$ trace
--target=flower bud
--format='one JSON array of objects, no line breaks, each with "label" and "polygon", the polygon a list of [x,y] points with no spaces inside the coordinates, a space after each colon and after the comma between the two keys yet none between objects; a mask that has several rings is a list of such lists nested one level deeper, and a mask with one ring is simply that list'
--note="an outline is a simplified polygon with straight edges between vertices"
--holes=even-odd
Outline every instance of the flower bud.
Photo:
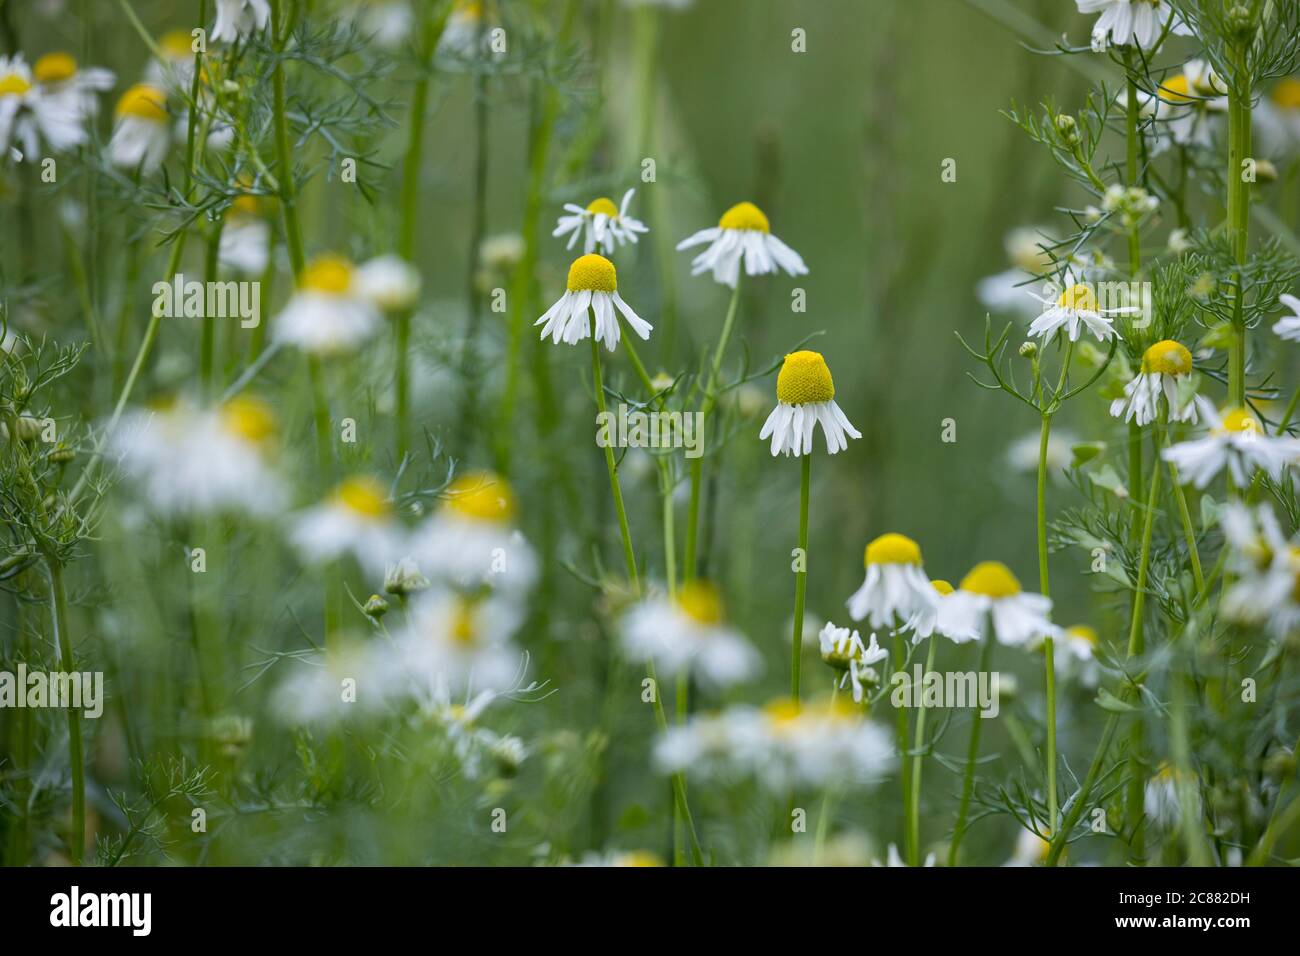
[{"label": "flower bud", "polygon": [[41,436],[41,422],[33,417],[24,415],[18,417],[16,421],[16,433],[19,440],[26,443],[33,443]]},{"label": "flower bud", "polygon": [[388,602],[384,598],[377,594],[372,594],[364,606],[364,613],[368,616],[375,619],[382,618],[387,612],[389,608]]},{"label": "flower bud", "polygon": [[1081,139],[1076,120],[1071,114],[1058,114],[1055,120],[1055,128],[1062,141],[1069,146],[1078,145]]},{"label": "flower bud", "polygon": [[1019,346],[1018,353],[1022,358],[1033,359],[1038,355],[1038,347],[1036,343],[1032,341],[1025,341]]}]

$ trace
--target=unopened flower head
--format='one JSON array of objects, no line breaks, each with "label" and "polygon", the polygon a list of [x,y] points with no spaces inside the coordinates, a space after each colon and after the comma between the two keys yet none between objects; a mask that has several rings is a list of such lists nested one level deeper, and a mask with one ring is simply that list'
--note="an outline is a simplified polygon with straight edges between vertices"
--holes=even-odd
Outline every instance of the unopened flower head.
[{"label": "unopened flower head", "polygon": [[575,260],[570,267],[566,292],[534,325],[542,325],[541,338],[551,337],[553,343],[563,342],[572,345],[592,336],[591,317],[595,316],[595,338],[613,352],[621,337],[619,313],[634,331],[643,340],[648,339],[653,327],[638,316],[617,292],[617,272],[612,262],[598,254],[586,254]]},{"label": "unopened flower head", "polygon": [[317,355],[343,354],[354,350],[376,332],[380,320],[376,304],[366,296],[358,280],[356,269],[350,261],[338,255],[323,255],[313,260],[303,271],[297,289],[276,320],[275,336],[278,340]]},{"label": "unopened flower head", "polygon": [[716,227],[699,231],[678,244],[677,248],[681,250],[708,243],[707,248],[692,260],[692,275],[711,272],[715,281],[734,288],[738,283],[742,259],[746,274],[751,276],[773,274],[782,270],[793,276],[808,274],[808,270],[800,256],[771,232],[767,216],[753,203],[741,202],[724,213]]},{"label": "unopened flower head", "polygon": [[403,556],[403,533],[395,518],[388,490],[372,476],[355,476],[340,483],[325,501],[304,511],[294,522],[291,539],[305,560],[314,563],[327,563],[349,553],[369,572],[377,576],[383,574],[387,566]]},{"label": "unopened flower head", "polygon": [[895,629],[911,625],[916,640],[928,636],[932,631],[940,596],[924,572],[920,547],[913,539],[897,533],[886,533],[874,539],[866,546],[864,558],[865,576],[862,585],[846,602],[851,616],[855,621],[866,621],[872,628]]},{"label": "unopened flower head", "polygon": [[1090,332],[1099,341],[1107,340],[1117,334],[1113,324],[1115,315],[1138,312],[1137,307],[1104,308],[1100,306],[1092,283],[1076,282],[1065,288],[1055,300],[1039,298],[1046,308],[1031,324],[1028,331],[1031,336],[1040,336],[1048,342],[1062,329],[1071,342],[1077,341],[1084,331]]},{"label": "unopened flower head", "polygon": [[1162,451],[1162,457],[1178,466],[1183,480],[1203,490],[1225,467],[1238,487],[1245,487],[1250,481],[1257,469],[1277,481],[1286,467],[1300,459],[1300,440],[1268,435],[1252,412],[1243,408],[1226,408],[1221,411],[1205,398],[1198,395],[1196,399],[1200,418],[1208,431],[1202,437],[1178,443]]},{"label": "unopened flower head", "polygon": [[720,593],[710,583],[696,580],[682,585],[674,598],[651,597],[634,606],[627,614],[621,628],[624,651],[634,660],[652,660],[659,671],[666,676],[689,671],[697,680],[714,687],[725,687],[752,678],[760,668],[760,658],[750,643],[737,631],[725,623]]},{"label": "unopened flower head", "polygon": [[782,454],[800,456],[812,453],[814,427],[820,424],[824,434],[828,453],[834,454],[847,448],[847,438],[860,438],[861,434],[852,425],[834,400],[835,391],[831,374],[821,353],[809,351],[799,351],[786,355],[777,380],[777,405],[763,425],[759,439],[770,439],[772,456]]},{"label": "unopened flower head", "polygon": [[128,169],[139,169],[145,176],[156,171],[165,159],[172,138],[165,94],[159,87],[141,83],[131,87],[120,97],[116,106],[114,130],[108,146],[109,157],[114,164]]},{"label": "unopened flower head", "polygon": [[862,702],[867,687],[879,680],[871,666],[888,657],[887,652],[879,647],[875,633],[869,634],[869,643],[863,643],[858,631],[845,627],[838,627],[828,621],[819,634],[820,653],[824,662],[837,672],[836,678],[837,686],[843,689],[846,685],[851,688],[854,702]]},{"label": "unopened flower head", "polygon": [[978,564],[964,577],[955,591],[943,598],[938,609],[938,630],[957,639],[985,638],[990,616],[995,635],[1000,643],[1015,646],[1028,646],[1044,636],[1056,636],[1060,630],[1050,622],[1051,600],[1042,595],[1022,591],[1019,581],[1006,565],[995,561],[986,561]]},{"label": "unopened flower head", "polygon": [[1152,345],[1144,352],[1139,373],[1125,385],[1123,398],[1114,399],[1110,407],[1110,415],[1144,427],[1157,419],[1160,408],[1160,400],[1164,399],[1170,420],[1196,423],[1197,419],[1197,407],[1193,392],[1184,387],[1193,369],[1192,355],[1186,347],[1174,340],[1163,340]]},{"label": "unopened flower head", "polygon": [[561,216],[552,235],[558,237],[570,235],[566,249],[572,249],[581,236],[583,242],[583,252],[590,253],[598,251],[611,256],[619,246],[636,243],[639,235],[649,230],[642,222],[627,215],[635,190],[630,188],[624,195],[619,206],[607,197],[596,198],[585,207],[566,202],[564,208],[568,215]]}]

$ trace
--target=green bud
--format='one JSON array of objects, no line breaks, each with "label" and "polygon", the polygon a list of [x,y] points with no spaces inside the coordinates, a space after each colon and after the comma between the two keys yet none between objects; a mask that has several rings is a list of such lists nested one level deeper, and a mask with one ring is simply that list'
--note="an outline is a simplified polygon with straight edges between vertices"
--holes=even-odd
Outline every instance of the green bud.
[{"label": "green bud", "polygon": [[1058,114],[1055,120],[1055,128],[1062,141],[1067,145],[1074,146],[1079,143],[1081,138],[1076,120],[1071,114]]},{"label": "green bud", "polygon": [[1028,359],[1032,359],[1036,357],[1038,353],[1038,344],[1032,341],[1025,341],[1020,346],[1017,353],[1022,357]]},{"label": "green bud", "polygon": [[389,604],[384,598],[377,594],[372,594],[364,606],[364,613],[371,617],[376,619],[380,618],[386,614],[389,608]]}]

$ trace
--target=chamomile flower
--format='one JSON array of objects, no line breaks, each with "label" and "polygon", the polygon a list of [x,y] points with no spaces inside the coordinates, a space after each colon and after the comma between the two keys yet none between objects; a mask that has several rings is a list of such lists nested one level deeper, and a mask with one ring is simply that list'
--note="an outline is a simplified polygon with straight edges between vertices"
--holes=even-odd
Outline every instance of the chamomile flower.
[{"label": "chamomile flower", "polygon": [[288,677],[275,689],[271,708],[282,723],[292,725],[330,724],[380,711],[386,702],[383,693],[386,673],[392,668],[388,653],[371,643],[353,642],[321,654],[302,658],[296,661]]},{"label": "chamomile flower", "polygon": [[[908,866],[894,843],[889,843],[887,849],[886,857],[884,861],[878,859],[872,860],[871,866],[879,868],[904,868]],[[936,854],[931,851],[926,857],[922,864],[923,868],[931,868],[936,866]]]},{"label": "chamomile flower", "polygon": [[1156,420],[1159,411],[1160,399],[1164,398],[1170,420],[1196,423],[1197,419],[1197,406],[1193,395],[1179,386],[1191,374],[1193,367],[1192,355],[1186,347],[1173,340],[1163,340],[1152,345],[1144,352],[1139,373],[1124,387],[1124,396],[1111,402],[1110,416],[1145,426]]},{"label": "chamomile flower", "polygon": [[358,293],[388,313],[409,309],[415,305],[420,289],[420,275],[413,265],[396,255],[384,255],[368,261],[357,270],[356,277]]},{"label": "chamomile flower", "polygon": [[163,89],[143,83],[131,87],[123,94],[116,105],[114,129],[108,145],[109,157],[115,165],[129,169],[139,169],[142,174],[149,175],[158,169],[166,157],[171,141],[170,123]]},{"label": "chamomile flower", "polygon": [[1226,112],[1228,104],[1226,86],[1205,60],[1193,59],[1184,64],[1182,72],[1171,76],[1162,81],[1156,90],[1161,102],[1159,112],[1174,143],[1209,148],[1213,146],[1213,129],[1215,116]]},{"label": "chamomile flower", "polygon": [[823,661],[837,672],[836,683],[839,688],[851,687],[854,703],[862,703],[867,685],[875,683],[872,665],[888,657],[888,653],[878,645],[875,633],[869,635],[869,644],[864,644],[857,630],[844,627],[837,627],[831,622],[827,622],[818,635],[821,656]]},{"label": "chamomile flower", "polygon": [[245,39],[266,27],[270,17],[270,7],[267,0],[216,0],[216,18],[210,38],[214,42],[234,42]]},{"label": "chamomile flower", "polygon": [[327,563],[349,553],[370,573],[381,575],[388,564],[403,556],[403,538],[401,526],[396,520],[387,489],[374,478],[359,476],[347,479],[337,486],[327,499],[297,515],[291,534],[292,541],[304,560],[314,563]]},{"label": "chamomile flower", "polygon": [[1069,285],[1055,301],[1039,298],[1047,308],[1029,325],[1028,334],[1032,336],[1040,336],[1047,342],[1060,330],[1064,330],[1070,342],[1077,341],[1084,331],[1090,332],[1099,341],[1106,341],[1117,334],[1113,326],[1114,316],[1138,311],[1137,307],[1125,307],[1110,309],[1101,309],[1091,284],[1082,282]]},{"label": "chamomile flower", "polygon": [[605,197],[597,198],[585,207],[567,202],[563,208],[569,215],[560,216],[552,236],[557,237],[570,236],[566,249],[572,249],[580,237],[583,239],[584,253],[591,253],[598,250],[607,255],[612,255],[618,246],[637,243],[639,234],[648,232],[647,227],[640,221],[628,216],[627,212],[635,190],[630,188],[624,195],[620,205],[616,207],[611,199]]},{"label": "chamomile flower", "polygon": [[980,303],[992,311],[1020,313],[1028,319],[1038,315],[1041,309],[1029,287],[1037,277],[1045,273],[1053,267],[1052,258],[1043,247],[1050,244],[1041,229],[1034,227],[1022,227],[1013,230],[1004,237],[1004,247],[1012,267],[1003,272],[984,278],[977,284],[976,293]]},{"label": "chamomile flower", "polygon": [[1045,636],[1059,636],[1059,629],[1048,620],[1052,604],[1050,599],[1040,594],[1023,592],[1019,581],[1004,564],[994,561],[978,563],[960,582],[958,589],[943,598],[939,605],[937,628],[946,634],[955,635],[954,639],[984,639],[991,615],[994,634],[1000,643],[1012,646],[1026,646]]},{"label": "chamomile flower", "polygon": [[896,629],[910,622],[918,623],[917,640],[931,634],[940,596],[923,570],[921,550],[915,541],[901,534],[887,533],[872,540],[866,547],[864,556],[865,576],[862,585],[846,602],[851,617],[856,621],[865,621],[873,628]]},{"label": "chamomile flower", "polygon": [[194,48],[195,38],[187,31],[178,29],[165,32],[159,39],[158,46],[161,56],[150,61],[145,71],[145,83],[182,92],[190,89],[197,52]]},{"label": "chamomile flower", "polygon": [[1061,678],[1077,680],[1080,685],[1086,688],[1096,688],[1100,679],[1100,666],[1096,656],[1100,641],[1096,631],[1087,625],[1074,625],[1056,634],[1054,641],[1054,666]]},{"label": "chamomile flower", "polygon": [[742,258],[746,274],[751,276],[777,273],[782,270],[792,276],[808,274],[808,270],[801,257],[787,245],[771,233],[768,217],[751,202],[741,202],[724,213],[716,227],[699,231],[678,244],[677,249],[682,250],[707,243],[709,247],[692,260],[692,276],[711,271],[715,281],[733,288],[737,286]]},{"label": "chamomile flower", "polygon": [[484,471],[461,474],[445,490],[440,507],[412,537],[411,551],[426,573],[457,588],[470,589],[487,586],[511,596],[520,597],[531,587],[537,576],[537,560],[533,550],[518,529],[516,499],[508,483],[499,476]]},{"label": "chamomile flower", "polygon": [[1041,865],[1045,862],[1050,850],[1050,841],[1038,833],[1028,829],[1022,829],[1019,833],[1012,855],[1003,866],[1008,867],[1031,867]]},{"label": "chamomile flower", "polygon": [[1135,45],[1148,50],[1152,48],[1172,18],[1173,22],[1171,32],[1187,36],[1189,31],[1165,0],[1075,0],[1079,12],[1087,14],[1100,12],[1100,16],[1094,23],[1091,31],[1093,48],[1097,50],[1105,49],[1107,41],[1116,45]]},{"label": "chamomile flower", "polygon": [[165,515],[197,515],[223,513],[266,515],[280,510],[286,498],[284,486],[270,463],[276,431],[275,417],[267,405],[251,397],[238,397],[214,408],[202,409],[181,400],[161,409],[135,411],[125,415],[109,438],[110,454],[115,455],[123,472],[138,486],[142,497],[153,510]]},{"label": "chamomile flower", "polygon": [[243,275],[261,276],[268,262],[271,236],[271,227],[264,213],[263,202],[258,196],[246,194],[236,197],[227,211],[219,242],[218,261],[222,267]]},{"label": "chamomile flower", "polygon": [[661,867],[665,865],[662,859],[651,851],[642,850],[632,851],[610,851],[599,853],[592,852],[585,855],[580,862],[571,865],[581,867],[631,868],[650,868]]},{"label": "chamomile flower", "polygon": [[350,11],[352,19],[359,31],[371,37],[378,47],[389,50],[398,49],[411,34],[414,23],[413,11],[408,0],[355,0]]},{"label": "chamomile flower", "polygon": [[1286,538],[1271,509],[1263,505],[1253,510],[1241,504],[1231,503],[1222,512],[1221,523],[1228,544],[1233,582],[1223,595],[1222,612],[1227,619],[1246,624],[1263,624],[1279,640],[1285,639],[1300,630],[1300,540]]},{"label": "chamomile flower", "polygon": [[1179,792],[1181,786],[1188,786],[1193,796],[1193,807],[1189,810],[1199,816],[1200,801],[1199,782],[1195,775],[1183,774],[1169,763],[1163,762],[1155,774],[1147,780],[1144,792],[1144,812],[1161,828],[1170,829],[1176,826],[1182,818],[1182,809]]},{"label": "chamomile flower", "polygon": [[621,338],[619,312],[639,338],[648,339],[653,327],[637,315],[618,294],[616,269],[611,261],[597,254],[586,254],[575,260],[569,269],[566,292],[534,325],[542,325],[541,338],[549,336],[556,345],[561,341],[573,345],[592,336],[591,315],[595,315],[595,338],[613,352]]},{"label": "chamomile flower", "polygon": [[1290,294],[1283,294],[1279,296],[1279,301],[1293,313],[1283,317],[1272,326],[1272,331],[1277,335],[1287,341],[1300,341],[1300,298]]},{"label": "chamomile flower", "polygon": [[861,435],[852,425],[834,400],[835,391],[831,374],[821,354],[807,350],[786,354],[777,382],[778,403],[765,422],[759,436],[760,440],[770,439],[771,455],[811,455],[815,425],[821,424],[829,455],[846,449],[848,438],[860,439]]},{"label": "chamomile flower", "polygon": [[[1007,466],[1018,472],[1032,474],[1037,472],[1041,438],[1039,429],[1034,429],[1031,433],[1027,433],[1013,442],[1007,447],[1004,457]],[[1048,473],[1055,476],[1059,474],[1070,465],[1073,457],[1072,447],[1079,442],[1079,437],[1068,429],[1054,428],[1049,437],[1046,459]]]},{"label": "chamomile flower", "polygon": [[296,346],[306,352],[321,355],[344,353],[353,350],[377,331],[381,320],[374,303],[365,296],[358,280],[356,268],[347,259],[334,255],[324,255],[316,259],[303,270],[297,289],[276,320],[275,334],[278,340]]},{"label": "chamomile flower", "polygon": [[482,725],[480,719],[489,706],[503,696],[495,690],[484,690],[476,693],[464,703],[454,703],[449,692],[444,689],[437,690],[434,698],[421,702],[420,709],[425,719],[444,734],[462,774],[469,780],[474,780],[491,770],[504,777],[513,776],[528,756],[528,748],[521,739],[512,735],[502,735]]},{"label": "chamomile flower", "polygon": [[1271,154],[1293,155],[1300,151],[1300,77],[1290,76],[1279,80],[1266,97],[1261,97],[1257,107],[1252,112],[1252,117],[1259,125],[1259,140]]},{"label": "chamomile flower", "polygon": [[652,660],[660,673],[669,676],[688,671],[702,683],[721,688],[749,679],[759,670],[760,656],[743,636],[724,622],[721,597],[711,584],[696,580],[682,585],[674,598],[651,597],[634,606],[625,617],[621,628],[623,648],[629,657],[638,660]]},{"label": "chamomile flower", "polygon": [[8,153],[16,145],[22,159],[30,161],[39,155],[42,140],[54,151],[63,151],[87,142],[86,123],[97,111],[96,93],[113,85],[113,73],[96,69],[78,71],[76,61],[66,53],[52,53],[41,57],[30,69],[21,55],[0,58],[0,154]]},{"label": "chamomile flower", "polygon": [[397,563],[388,565],[384,575],[383,589],[385,593],[403,597],[430,588],[431,582],[421,571],[417,562],[409,555],[400,559]]},{"label": "chamomile flower", "polygon": [[1206,398],[1198,396],[1196,401],[1208,433],[1203,437],[1178,443],[1161,451],[1163,459],[1174,463],[1182,473],[1182,480],[1203,489],[1226,467],[1238,487],[1247,485],[1257,470],[1261,470],[1275,480],[1279,479],[1283,470],[1300,457],[1300,439],[1269,436],[1252,413],[1245,408],[1229,408],[1219,411]]},{"label": "chamomile flower", "polygon": [[394,634],[397,667],[391,675],[394,691],[425,697],[506,690],[517,685],[526,658],[510,639],[521,621],[516,604],[491,596],[471,596],[447,589],[433,588],[418,595],[410,604],[406,626]]},{"label": "chamomile flower", "polygon": [[438,53],[462,58],[470,58],[480,51],[485,32],[483,0],[455,0],[454,5],[438,43]]}]

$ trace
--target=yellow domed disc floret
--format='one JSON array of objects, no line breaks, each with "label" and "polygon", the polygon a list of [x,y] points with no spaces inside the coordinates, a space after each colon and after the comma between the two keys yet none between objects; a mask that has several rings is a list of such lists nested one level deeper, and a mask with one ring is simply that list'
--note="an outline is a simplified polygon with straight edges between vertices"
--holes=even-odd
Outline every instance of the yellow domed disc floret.
[{"label": "yellow domed disc floret", "polygon": [[120,117],[130,116],[154,122],[163,122],[167,121],[166,100],[164,92],[156,87],[146,84],[136,84],[128,89],[119,100],[116,106],[116,114]]},{"label": "yellow domed disc floret", "polygon": [[192,36],[188,32],[181,30],[172,30],[167,32],[160,38],[159,46],[165,55],[174,59],[190,58],[194,55]]},{"label": "yellow domed disc floret", "polygon": [[735,205],[725,212],[719,222],[719,227],[724,229],[756,231],[764,233],[770,233],[770,225],[767,217],[757,206],[750,202],[746,201]]},{"label": "yellow domed disc floret", "polygon": [[1216,430],[1222,433],[1248,433],[1261,434],[1261,429],[1258,421],[1251,412],[1243,408],[1233,408],[1223,413],[1221,426]]},{"label": "yellow domed disc floret", "polygon": [[0,98],[9,95],[20,96],[29,92],[32,87],[31,83],[19,73],[12,72],[0,77]]},{"label": "yellow domed disc floret", "polygon": [[1173,340],[1162,340],[1149,347],[1143,355],[1141,365],[1142,373],[1156,373],[1175,376],[1187,374],[1192,371],[1192,357],[1190,351],[1183,345]]},{"label": "yellow domed disc floret", "polygon": [[353,512],[367,518],[378,518],[388,515],[389,507],[387,491],[378,480],[367,476],[360,476],[347,479],[338,486],[335,492],[336,499]]},{"label": "yellow domed disc floret", "polygon": [[1274,104],[1284,109],[1300,110],[1300,78],[1292,77],[1285,77],[1272,89],[1271,98]]},{"label": "yellow domed disc floret", "polygon": [[1099,638],[1097,632],[1092,627],[1085,625],[1075,625],[1067,629],[1067,634],[1083,641],[1094,647],[1098,646],[1099,642]]},{"label": "yellow domed disc floret", "polygon": [[263,402],[254,398],[242,396],[227,401],[221,408],[220,414],[222,423],[228,431],[252,443],[261,443],[274,436],[276,429],[275,418],[270,408]]},{"label": "yellow domed disc floret", "polygon": [[1097,312],[1098,304],[1095,294],[1090,286],[1084,283],[1079,283],[1070,286],[1063,291],[1058,300],[1059,307],[1075,311]]},{"label": "yellow domed disc floret", "polygon": [[1160,98],[1166,102],[1179,103],[1193,102],[1194,98],[1189,95],[1190,84],[1186,75],[1180,73],[1163,81],[1158,90]]},{"label": "yellow domed disc floret", "polygon": [[920,565],[922,561],[921,550],[915,541],[901,534],[895,533],[886,533],[876,538],[866,546],[864,564],[901,564]]},{"label": "yellow domed disc floret", "polygon": [[931,581],[932,588],[941,595],[945,596],[953,593],[954,589],[953,585],[949,581],[942,579],[935,579]]},{"label": "yellow domed disc floret", "polygon": [[569,270],[567,287],[570,292],[588,291],[612,293],[617,290],[617,277],[616,270],[612,262],[599,254],[588,254],[580,257],[573,262]]},{"label": "yellow domed disc floret", "polygon": [[714,586],[706,582],[696,580],[683,584],[677,593],[676,600],[679,608],[696,623],[708,626],[720,624],[723,619],[723,607],[720,594]]},{"label": "yellow domed disc floret", "polygon": [[963,579],[960,584],[960,590],[997,599],[1014,596],[1021,592],[1021,584],[1005,564],[995,561],[984,561],[976,565]]},{"label": "yellow domed disc floret", "polygon": [[475,624],[475,607],[470,601],[462,597],[457,597],[451,624],[450,635],[453,642],[464,647],[471,646],[477,642],[477,630]]},{"label": "yellow domed disc floret", "polygon": [[831,374],[821,354],[813,351],[799,351],[786,355],[777,379],[777,396],[779,401],[788,405],[826,402],[833,399],[835,392]]},{"label": "yellow domed disc floret", "polygon": [[463,474],[448,485],[445,507],[460,516],[480,521],[505,522],[514,518],[516,508],[514,496],[508,484],[493,473],[479,472]]},{"label": "yellow domed disc floret", "polygon": [[33,75],[37,81],[46,84],[53,84],[65,81],[75,76],[77,69],[76,60],[70,55],[64,52],[53,52],[43,56],[35,62],[32,69]]},{"label": "yellow domed disc floret", "polygon": [[339,255],[327,254],[315,258],[303,271],[300,282],[302,289],[328,295],[342,295],[348,292],[352,282],[353,267],[349,261]]},{"label": "yellow domed disc floret", "polygon": [[612,219],[617,219],[619,216],[618,208],[610,198],[602,197],[594,200],[586,207],[586,211],[593,214],[602,214]]}]

